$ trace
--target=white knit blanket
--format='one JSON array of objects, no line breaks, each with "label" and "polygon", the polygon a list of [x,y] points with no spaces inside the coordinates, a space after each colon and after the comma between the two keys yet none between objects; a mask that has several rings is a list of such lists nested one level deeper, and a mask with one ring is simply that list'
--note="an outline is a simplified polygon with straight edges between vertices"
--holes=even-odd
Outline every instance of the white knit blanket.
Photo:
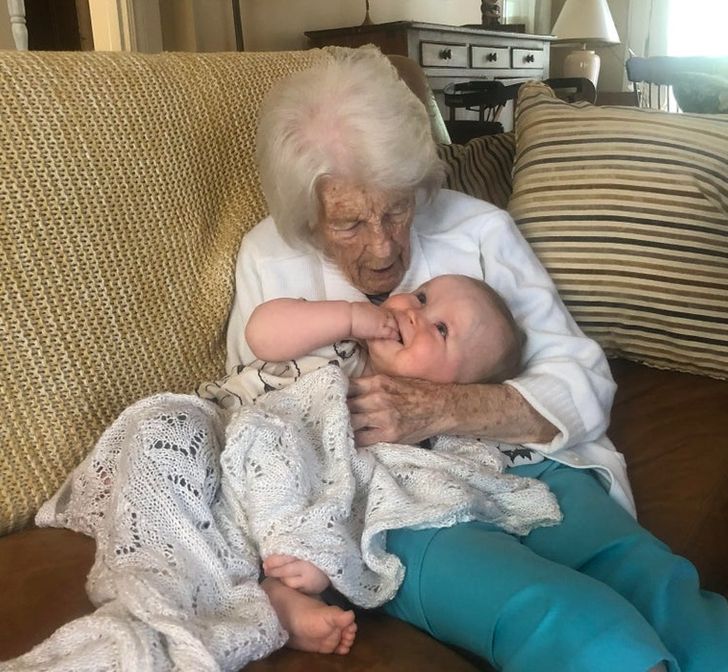
[{"label": "white knit blanket", "polygon": [[145,399],[128,408],[104,434],[92,452],[37,514],[37,524],[70,528],[96,538],[97,552],[86,586],[97,612],[69,623],[25,656],[0,665],[0,671],[236,670],[282,646],[287,638],[259,584],[259,558],[272,553],[287,553],[313,562],[329,575],[334,586],[356,604],[372,608],[393,597],[405,573],[399,559],[385,551],[385,530],[403,527],[445,526],[475,518],[492,522],[511,532],[523,535],[536,526],[554,524],[561,520],[557,503],[547,487],[535,480],[501,474],[503,459],[498,450],[481,443],[440,439],[433,451],[385,443],[359,450],[354,445],[346,402],[347,381],[337,367],[327,366],[285,389],[265,395],[254,405],[226,414],[211,403],[192,396],[165,394]]}]

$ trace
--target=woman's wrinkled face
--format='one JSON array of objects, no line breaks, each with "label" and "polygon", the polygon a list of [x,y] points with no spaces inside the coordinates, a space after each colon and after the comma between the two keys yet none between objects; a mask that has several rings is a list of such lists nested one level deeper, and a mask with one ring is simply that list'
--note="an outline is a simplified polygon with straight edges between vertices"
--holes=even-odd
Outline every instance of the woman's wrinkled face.
[{"label": "woman's wrinkled face", "polygon": [[413,191],[371,189],[348,180],[334,177],[326,177],[321,180],[318,191],[321,204],[319,220],[316,227],[315,236],[324,254],[334,262],[353,285],[365,294],[377,294],[392,291],[401,281],[410,263],[410,229],[414,215],[415,195]]}]

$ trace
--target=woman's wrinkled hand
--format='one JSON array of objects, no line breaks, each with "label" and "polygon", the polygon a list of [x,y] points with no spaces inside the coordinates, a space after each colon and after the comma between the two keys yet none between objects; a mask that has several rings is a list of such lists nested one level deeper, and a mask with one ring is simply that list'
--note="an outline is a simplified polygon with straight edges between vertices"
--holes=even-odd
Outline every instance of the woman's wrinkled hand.
[{"label": "woman's wrinkled hand", "polygon": [[349,388],[348,403],[357,445],[364,446],[380,442],[415,444],[440,432],[438,424],[442,422],[448,386],[410,378],[393,378],[382,374],[351,379]]},{"label": "woman's wrinkled hand", "polygon": [[386,339],[397,340],[400,336],[396,320],[390,312],[383,308],[367,302],[353,302],[351,306],[351,337],[367,340],[372,339]]}]

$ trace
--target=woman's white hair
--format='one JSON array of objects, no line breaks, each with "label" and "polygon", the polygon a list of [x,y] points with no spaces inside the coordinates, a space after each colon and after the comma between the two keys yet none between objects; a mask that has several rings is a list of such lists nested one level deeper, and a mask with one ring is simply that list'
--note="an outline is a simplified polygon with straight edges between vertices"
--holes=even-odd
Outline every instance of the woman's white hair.
[{"label": "woman's white hair", "polygon": [[400,78],[394,66],[375,47],[353,50],[337,50],[331,62],[290,76],[276,84],[267,95],[261,108],[257,137],[257,158],[263,192],[280,235],[292,246],[300,248],[314,245],[313,232],[318,219],[320,205],[316,184],[324,176],[333,176],[351,180],[368,188],[423,190],[429,198],[438,191],[443,181],[444,171],[431,133],[429,117],[423,104]]}]

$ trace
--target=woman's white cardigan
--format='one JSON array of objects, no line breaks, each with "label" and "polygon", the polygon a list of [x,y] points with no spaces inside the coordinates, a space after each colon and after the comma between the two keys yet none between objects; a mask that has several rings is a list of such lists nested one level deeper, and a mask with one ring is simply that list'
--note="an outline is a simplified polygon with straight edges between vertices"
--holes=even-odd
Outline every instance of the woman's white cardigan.
[{"label": "woman's white cardigan", "polygon": [[[610,494],[634,516],[635,510],[623,457],[605,435],[615,387],[604,353],[598,345],[582,333],[560,299],[552,281],[508,214],[494,206],[455,191],[442,190],[432,202],[418,205],[411,233],[411,265],[394,293],[411,291],[435,275],[458,273],[483,279],[504,297],[527,338],[523,357],[524,373],[505,383],[514,387],[540,413],[560,430],[549,444],[527,444],[549,458],[577,468],[594,468],[607,480]],[[255,359],[244,340],[244,327],[253,309],[263,301],[280,297],[298,297],[314,300],[331,299],[363,301],[367,298],[350,284],[334,264],[315,251],[294,250],[281,239],[271,218],[265,219],[243,238],[236,269],[236,291],[227,331],[227,369]]]}]

